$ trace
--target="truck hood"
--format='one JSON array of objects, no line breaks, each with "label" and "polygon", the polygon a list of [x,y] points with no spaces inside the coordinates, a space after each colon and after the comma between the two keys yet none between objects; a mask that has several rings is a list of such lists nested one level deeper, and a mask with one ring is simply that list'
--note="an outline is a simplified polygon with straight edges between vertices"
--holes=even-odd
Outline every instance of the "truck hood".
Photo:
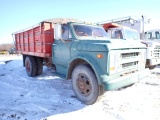
[{"label": "truck hood", "polygon": [[140,41],[130,40],[113,39],[112,39],[107,39],[109,40],[87,40],[79,41],[78,46],[77,50],[78,48],[78,50],[89,51],[107,51],[111,50],[124,49],[132,49],[139,48],[137,49],[142,48],[140,49],[144,48],[142,49],[146,48],[146,45],[142,44]]},{"label": "truck hood", "polygon": [[140,40],[141,42],[142,43],[148,46],[153,47],[151,46],[156,46],[156,45],[160,46],[160,43],[155,41],[147,40]]}]

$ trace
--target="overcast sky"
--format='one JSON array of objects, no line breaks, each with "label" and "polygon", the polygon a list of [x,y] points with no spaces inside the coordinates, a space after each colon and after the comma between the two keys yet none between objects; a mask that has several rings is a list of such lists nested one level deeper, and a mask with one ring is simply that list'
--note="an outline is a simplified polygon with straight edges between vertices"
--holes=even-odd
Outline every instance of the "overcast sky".
[{"label": "overcast sky", "polygon": [[147,18],[156,19],[160,19],[159,9],[159,0],[0,0],[0,33],[0,44],[2,43],[6,43],[14,41],[11,34],[22,29],[29,27],[42,21],[46,19],[55,18],[72,18],[79,19],[85,21],[95,22],[99,22],[112,19],[124,17],[131,16],[141,17],[143,15],[147,17]]}]

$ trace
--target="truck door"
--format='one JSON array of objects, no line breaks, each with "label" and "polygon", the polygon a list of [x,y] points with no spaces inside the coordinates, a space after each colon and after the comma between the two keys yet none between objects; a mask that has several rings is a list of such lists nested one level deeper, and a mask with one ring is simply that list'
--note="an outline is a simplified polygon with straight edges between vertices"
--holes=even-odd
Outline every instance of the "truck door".
[{"label": "truck door", "polygon": [[71,57],[71,51],[70,53],[72,43],[71,34],[69,28],[67,24],[63,24],[65,25],[62,25],[62,39],[55,39],[52,50],[53,51],[52,56],[53,54],[52,58],[53,56],[53,62],[56,66],[57,69],[60,69],[61,68],[60,72],[64,72],[62,70],[66,71],[68,65]]}]

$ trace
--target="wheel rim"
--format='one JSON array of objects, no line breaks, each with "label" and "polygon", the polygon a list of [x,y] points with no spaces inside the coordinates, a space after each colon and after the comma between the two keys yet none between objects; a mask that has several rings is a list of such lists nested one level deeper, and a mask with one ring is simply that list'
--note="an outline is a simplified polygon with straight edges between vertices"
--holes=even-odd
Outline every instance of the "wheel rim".
[{"label": "wheel rim", "polygon": [[84,74],[80,73],[78,76],[76,83],[77,81],[77,88],[78,88],[80,93],[85,96],[89,96],[92,90],[92,85],[91,87],[90,79]]},{"label": "wheel rim", "polygon": [[26,61],[26,65],[25,65],[27,72],[31,72],[29,71],[31,70],[29,61]]}]

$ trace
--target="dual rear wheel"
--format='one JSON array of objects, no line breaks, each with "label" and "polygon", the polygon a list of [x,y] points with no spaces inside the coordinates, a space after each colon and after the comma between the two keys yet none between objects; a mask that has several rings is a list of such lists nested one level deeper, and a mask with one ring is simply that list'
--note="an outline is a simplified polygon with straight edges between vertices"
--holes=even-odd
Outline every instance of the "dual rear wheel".
[{"label": "dual rear wheel", "polygon": [[42,74],[43,70],[43,63],[41,58],[37,57],[27,56],[25,59],[25,65],[26,71],[28,75],[28,76],[33,77],[37,75],[38,75]]}]

